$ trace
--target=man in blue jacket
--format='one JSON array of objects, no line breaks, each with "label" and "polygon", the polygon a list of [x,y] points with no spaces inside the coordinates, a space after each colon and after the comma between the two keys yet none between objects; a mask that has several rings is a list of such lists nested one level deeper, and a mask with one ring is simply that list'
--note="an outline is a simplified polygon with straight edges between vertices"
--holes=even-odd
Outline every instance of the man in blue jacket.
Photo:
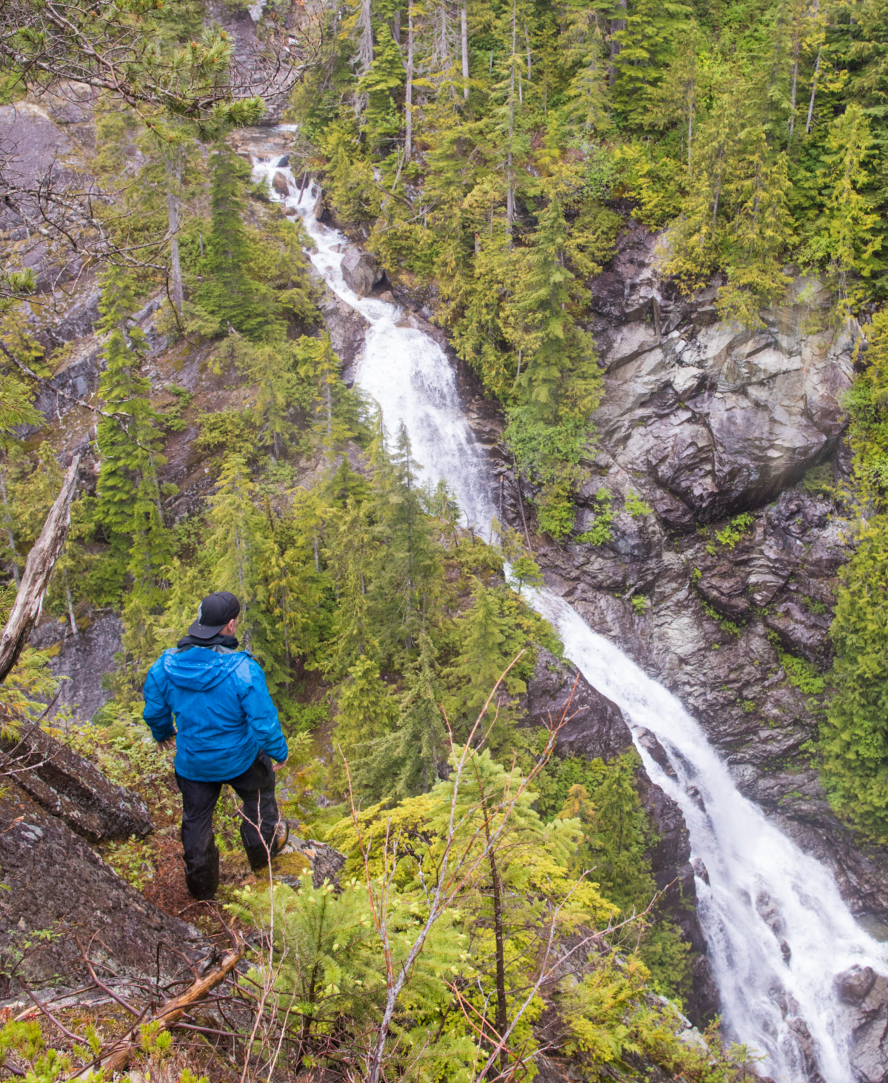
[{"label": "man in blue jacket", "polygon": [[247,652],[237,652],[236,632],[240,610],[236,596],[223,590],[206,596],[201,603],[196,620],[175,648],[164,651],[147,674],[144,691],[145,707],[143,716],[160,748],[175,747],[175,777],[183,799],[182,838],[187,889],[197,899],[212,898],[219,884],[219,856],[212,825],[213,813],[224,783],[231,786],[242,801],[240,834],[252,869],[258,872],[284,847],[288,834],[287,821],[280,820],[275,797],[275,771],[271,759],[282,764],[289,752],[261,667]]}]

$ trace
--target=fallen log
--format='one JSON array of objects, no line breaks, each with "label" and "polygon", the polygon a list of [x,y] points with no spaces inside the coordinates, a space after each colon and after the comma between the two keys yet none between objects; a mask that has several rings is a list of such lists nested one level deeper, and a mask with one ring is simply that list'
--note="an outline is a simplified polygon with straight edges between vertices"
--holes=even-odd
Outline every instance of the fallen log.
[{"label": "fallen log", "polygon": [[183,994],[166,1003],[152,1016],[139,1019],[108,1054],[101,1056],[98,1062],[85,1068],[71,1079],[86,1078],[90,1071],[104,1070],[108,1079],[112,1078],[114,1073],[122,1071],[128,1063],[131,1056],[140,1049],[140,1038],[141,1028],[153,1023],[160,1023],[160,1030],[166,1030],[175,1025],[189,1009],[203,999],[232,972],[245,953],[245,944],[241,943],[226,955],[219,966],[195,981]]},{"label": "fallen log", "polygon": [[69,467],[61,489],[44,523],[40,536],[28,555],[25,569],[11,613],[0,637],[0,684],[4,680],[16,663],[41,610],[43,598],[51,577],[54,566],[64,546],[70,524],[70,507],[76,486],[80,455],[75,455]]}]

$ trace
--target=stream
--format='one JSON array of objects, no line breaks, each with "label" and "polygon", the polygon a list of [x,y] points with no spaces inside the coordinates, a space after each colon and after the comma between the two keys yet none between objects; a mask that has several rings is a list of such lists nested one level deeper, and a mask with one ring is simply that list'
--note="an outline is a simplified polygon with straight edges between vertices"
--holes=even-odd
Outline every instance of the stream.
[{"label": "stream", "polygon": [[[804,1062],[806,1045],[824,1083],[853,1083],[856,1077],[849,1060],[847,1022],[833,983],[835,976],[857,964],[888,974],[887,950],[857,924],[828,869],[802,851],[738,791],[725,764],[679,700],[641,670],[612,643],[592,631],[566,601],[544,588],[531,593],[524,588],[524,598],[557,629],[566,654],[595,688],[619,705],[636,738],[646,728],[658,738],[672,767],[668,773],[639,745],[648,774],[681,808],[689,830],[692,850],[697,875],[698,914],[708,945],[708,955],[720,992],[725,1035],[764,1056],[760,1069],[779,1083],[799,1083],[810,1078]],[[375,298],[361,298],[345,284],[340,264],[350,243],[343,234],[316,221],[312,214],[319,188],[310,184],[303,193],[282,199],[291,218],[299,214],[315,247],[307,254],[332,291],[369,321],[364,348],[355,370],[356,383],[379,403],[388,432],[405,423],[414,456],[433,485],[443,479],[454,493],[467,523],[488,536],[494,515],[489,467],[462,413],[454,372],[443,350],[430,336],[408,324],[400,307]],[[300,190],[289,169],[261,158],[254,161],[254,176],[269,178],[283,172],[295,194]]]}]

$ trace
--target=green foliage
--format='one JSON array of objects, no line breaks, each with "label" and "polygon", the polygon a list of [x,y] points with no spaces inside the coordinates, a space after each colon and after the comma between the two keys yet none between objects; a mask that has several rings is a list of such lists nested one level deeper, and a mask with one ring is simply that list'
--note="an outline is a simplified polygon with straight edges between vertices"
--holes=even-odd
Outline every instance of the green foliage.
[{"label": "green foliage", "polygon": [[648,599],[643,595],[634,595],[630,601],[631,606],[634,612],[638,615],[644,615],[647,611],[650,604]]},{"label": "green foliage", "polygon": [[635,518],[652,514],[654,509],[639,496],[631,488],[626,497],[624,505],[625,510],[631,518]]},{"label": "green foliage", "polygon": [[778,657],[790,683],[807,695],[821,695],[826,687],[824,678],[813,663],[783,651],[778,650]]},{"label": "green foliage", "polygon": [[250,166],[223,144],[216,149],[212,157],[212,217],[205,257],[198,263],[203,280],[193,297],[199,309],[214,320],[219,331],[223,332],[230,326],[252,340],[259,341],[275,334],[280,324],[271,291],[250,275],[250,263],[253,253],[243,219],[245,207],[245,189],[251,175]]},{"label": "green foliage", "polygon": [[595,492],[595,510],[593,522],[587,530],[577,536],[576,541],[594,546],[604,545],[612,539],[612,526],[615,515],[612,505],[612,497],[609,491],[602,486]]},{"label": "green foliage", "polygon": [[888,683],[885,679],[884,660],[888,642],[888,614],[884,603],[888,562],[888,520],[881,514],[862,527],[855,555],[844,570],[831,631],[837,654],[831,679],[837,689],[828,707],[828,719],[821,727],[820,747],[823,757],[823,772],[831,802],[840,814],[871,837],[884,841],[888,836]]},{"label": "green foliage", "polygon": [[[715,536],[718,544],[732,551],[742,539],[756,519],[752,512],[744,512],[734,518],[721,530],[716,532]],[[706,548],[710,555],[715,555],[716,550],[714,543],[709,543]]]}]

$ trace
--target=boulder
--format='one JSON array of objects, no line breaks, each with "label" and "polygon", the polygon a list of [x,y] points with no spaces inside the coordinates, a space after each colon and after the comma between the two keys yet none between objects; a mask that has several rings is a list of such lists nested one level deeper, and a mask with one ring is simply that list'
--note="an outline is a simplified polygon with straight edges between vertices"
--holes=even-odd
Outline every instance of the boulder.
[{"label": "boulder", "polygon": [[272,189],[276,192],[283,198],[287,198],[290,194],[290,188],[288,180],[285,174],[280,171],[276,171],[272,180]]},{"label": "boulder", "polygon": [[189,961],[197,958],[204,943],[194,927],[157,909],[127,883],[71,828],[34,802],[21,788],[5,781],[0,797],[0,864],[5,889],[0,895],[0,998],[15,994],[25,983],[32,988],[49,984],[73,987],[87,977],[79,944],[103,967],[103,974],[138,978],[159,971],[166,976],[176,975],[185,963],[185,976],[190,977]]},{"label": "boulder", "polygon": [[140,796],[124,787],[114,785],[91,763],[43,731],[34,723],[23,724],[17,734],[0,736],[0,757],[3,771],[15,780],[19,787],[44,808],[90,841],[143,836],[153,829],[147,806]]},{"label": "boulder", "polygon": [[77,636],[73,635],[67,621],[48,620],[32,632],[29,644],[42,650],[57,645],[57,650],[50,658],[50,666],[55,677],[63,678],[54,709],[50,713],[50,717],[61,708],[69,711],[72,718],[81,721],[89,721],[108,699],[111,694],[102,687],[102,677],[115,669],[115,654],[121,650],[122,623],[116,614],[103,614],[89,621],[81,620]]},{"label": "boulder", "polygon": [[347,286],[361,297],[368,296],[372,291],[384,278],[384,272],[373,255],[353,245],[347,250],[341,265],[343,277]]},{"label": "boulder", "polygon": [[845,1009],[845,1018],[850,1054],[849,1058],[855,1079],[863,1083],[884,1083],[888,1076],[888,977],[875,974],[871,968],[855,965],[836,977],[834,988]]}]

